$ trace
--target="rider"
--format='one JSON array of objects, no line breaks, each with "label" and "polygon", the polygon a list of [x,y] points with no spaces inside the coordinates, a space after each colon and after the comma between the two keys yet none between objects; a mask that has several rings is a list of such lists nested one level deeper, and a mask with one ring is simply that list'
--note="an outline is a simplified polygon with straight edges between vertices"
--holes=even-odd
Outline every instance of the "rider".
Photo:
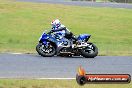
[{"label": "rider", "polygon": [[71,32],[62,24],[61,23],[59,20],[60,19],[55,19],[57,20],[53,20],[51,23],[52,27],[52,31],[51,29],[50,33],[57,32],[58,32],[63,36],[69,40],[69,39],[73,39],[73,40],[77,41],[77,40],[73,34],[72,32]]}]

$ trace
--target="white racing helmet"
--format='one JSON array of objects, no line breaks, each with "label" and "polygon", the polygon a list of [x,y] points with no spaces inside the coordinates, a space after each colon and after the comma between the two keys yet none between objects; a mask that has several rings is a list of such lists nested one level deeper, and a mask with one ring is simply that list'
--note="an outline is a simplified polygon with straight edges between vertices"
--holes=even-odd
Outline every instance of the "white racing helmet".
[{"label": "white racing helmet", "polygon": [[55,19],[57,20],[53,20],[51,23],[52,27],[55,29],[59,27],[60,27],[61,23],[60,23],[59,19]]}]

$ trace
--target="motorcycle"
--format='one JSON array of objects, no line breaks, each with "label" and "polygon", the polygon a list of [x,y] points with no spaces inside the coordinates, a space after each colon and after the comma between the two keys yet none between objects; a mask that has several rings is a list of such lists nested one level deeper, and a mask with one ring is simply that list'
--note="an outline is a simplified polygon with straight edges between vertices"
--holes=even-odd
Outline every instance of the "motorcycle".
[{"label": "motorcycle", "polygon": [[44,31],[44,32],[39,39],[39,42],[37,46],[36,45],[36,50],[38,53],[40,55],[44,57],[51,57],[55,55],[60,56],[66,57],[69,56],[82,56],[86,58],[93,58],[97,56],[98,54],[98,49],[95,44],[92,43],[88,41],[91,36],[92,35],[86,34],[82,34],[77,37],[76,38],[77,41],[76,41],[72,39],[67,39],[67,38],[62,36],[62,35],[58,33],[54,33],[46,32],[48,30]]}]

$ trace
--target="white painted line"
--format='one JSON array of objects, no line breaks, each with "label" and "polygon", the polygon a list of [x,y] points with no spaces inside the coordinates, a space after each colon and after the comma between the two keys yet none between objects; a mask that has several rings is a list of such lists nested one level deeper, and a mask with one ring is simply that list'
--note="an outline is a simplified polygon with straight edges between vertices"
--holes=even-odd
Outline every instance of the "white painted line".
[{"label": "white painted line", "polygon": [[11,53],[9,54],[14,54],[19,55],[23,53]]},{"label": "white painted line", "polygon": [[13,54],[16,55],[14,54],[18,55],[25,54],[23,53],[14,53],[10,52],[6,52],[2,54]]},{"label": "white painted line", "polygon": [[54,80],[68,80],[77,79],[75,78],[35,78],[37,79],[41,79],[44,80],[42,79]]},{"label": "white painted line", "polygon": [[28,78],[24,77],[26,78],[21,77],[23,78],[19,77],[0,77],[0,79],[31,79],[44,80],[72,80],[77,78]]}]

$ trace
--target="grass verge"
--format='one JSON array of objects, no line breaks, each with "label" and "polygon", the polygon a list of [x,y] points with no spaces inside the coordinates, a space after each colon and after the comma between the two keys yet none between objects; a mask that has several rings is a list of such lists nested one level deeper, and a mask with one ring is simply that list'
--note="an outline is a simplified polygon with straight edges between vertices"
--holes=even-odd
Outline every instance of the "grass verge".
[{"label": "grass verge", "polygon": [[0,88],[83,88],[81,87],[86,88],[131,88],[132,86],[131,82],[130,84],[87,84],[83,86],[78,85],[75,80],[22,80],[18,79],[20,80],[16,79],[0,79]]},{"label": "grass verge", "polygon": [[106,8],[100,8],[86,7],[72,6],[62,5],[52,4],[38,3],[20,2],[16,2],[13,0],[0,0],[0,52],[18,52],[31,53],[35,53],[35,47],[38,41],[38,39],[42,33],[44,29],[49,28],[50,28],[50,23],[52,19],[59,18],[62,22],[62,23],[66,25],[73,33],[77,35],[85,33],[91,34],[92,36],[90,40],[92,42],[96,44],[99,49],[99,55],[132,55],[132,46],[131,48],[132,42],[132,35],[131,37],[132,31],[132,10],[130,9],[126,9]]}]

